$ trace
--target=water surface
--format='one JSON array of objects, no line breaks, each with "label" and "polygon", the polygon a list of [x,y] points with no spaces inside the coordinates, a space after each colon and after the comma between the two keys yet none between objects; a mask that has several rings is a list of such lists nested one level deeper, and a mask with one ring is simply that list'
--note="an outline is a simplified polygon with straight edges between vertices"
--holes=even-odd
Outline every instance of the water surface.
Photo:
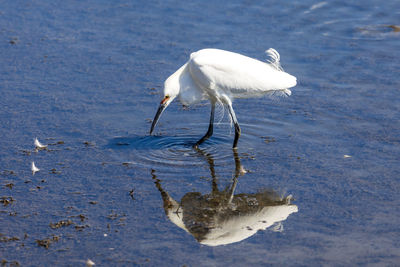
[{"label": "water surface", "polygon": [[[398,1],[369,1],[357,3],[299,1],[239,2],[200,1],[191,3],[135,1],[74,1],[14,1],[3,3],[0,13],[0,137],[0,259],[9,264],[17,262],[24,266],[84,266],[87,259],[104,266],[149,265],[187,266],[256,265],[396,265],[400,260],[399,226],[400,123],[399,103],[400,35],[398,30],[400,14]],[[207,46],[234,51],[264,60],[266,50],[271,47],[279,51],[284,69],[299,79],[291,97],[280,99],[263,98],[236,100],[234,106],[243,133],[236,154],[231,149],[234,133],[225,114],[220,111],[213,137],[201,146],[200,152],[190,146],[206,132],[210,106],[206,103],[186,109],[175,101],[162,116],[154,137],[147,133],[160,99],[163,81],[187,60],[190,53]],[[270,214],[262,219],[245,222],[248,237],[217,245],[204,242],[204,236],[221,225],[203,217],[223,211],[221,220],[239,222],[256,214]],[[292,208],[285,216],[271,216],[274,207]],[[33,141],[35,137],[48,146],[48,150],[34,151]],[[33,160],[40,170],[33,176],[29,166]],[[180,209],[169,211],[175,201]],[[186,216],[179,216],[184,206]],[[240,202],[250,209],[241,209]]]}]

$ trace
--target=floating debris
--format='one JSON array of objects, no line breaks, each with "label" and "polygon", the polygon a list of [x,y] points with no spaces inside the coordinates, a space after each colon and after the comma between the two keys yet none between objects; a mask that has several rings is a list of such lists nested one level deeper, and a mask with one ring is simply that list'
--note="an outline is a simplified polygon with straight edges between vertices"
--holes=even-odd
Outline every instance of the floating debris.
[{"label": "floating debris", "polygon": [[393,24],[389,25],[385,24],[387,25],[369,25],[362,27],[357,28],[357,31],[363,35],[374,37],[384,37],[389,34],[398,34],[400,31],[400,27],[399,25],[395,25]]},{"label": "floating debris", "polygon": [[52,174],[61,174],[61,171],[57,171],[57,169],[53,168],[50,170],[51,175]]},{"label": "floating debris", "polygon": [[57,242],[58,241],[60,237],[55,235],[54,234],[52,238],[48,238],[41,240],[35,240],[38,245],[41,246],[45,247],[47,250],[53,242]]},{"label": "floating debris", "polygon": [[50,223],[49,227],[50,226],[53,229],[62,228],[60,227],[68,226],[74,223],[70,220],[62,220],[56,223]]},{"label": "floating debris", "polygon": [[19,150],[23,153],[22,154],[29,156],[31,155],[31,151],[27,150]]},{"label": "floating debris", "polygon": [[40,169],[36,167],[34,162],[32,160],[31,167],[32,175],[35,175],[36,172],[40,171]]},{"label": "floating debris", "polygon": [[17,237],[6,237],[8,236],[1,235],[0,238],[0,242],[7,242],[18,241],[21,240]]},{"label": "floating debris", "polygon": [[76,217],[80,218],[80,221],[83,222],[88,218],[84,215],[82,214],[80,214],[77,216]]},{"label": "floating debris", "polygon": [[129,194],[132,200],[136,200],[134,196],[135,190],[136,189],[131,189],[129,192]]},{"label": "floating debris", "polygon": [[63,145],[66,143],[62,140],[59,141],[50,143],[48,143],[48,146],[52,146]]},{"label": "floating debris", "polygon": [[12,197],[0,197],[0,203],[4,205],[5,206],[9,205],[10,204],[16,200]]},{"label": "floating debris", "polygon": [[14,266],[18,267],[19,266],[23,266],[17,261],[7,261],[6,259],[3,259],[0,261],[0,265],[3,266]]},{"label": "floating debris", "polygon": [[75,225],[75,230],[79,231],[83,231],[84,229],[89,227],[89,225]]},{"label": "floating debris", "polygon": [[89,141],[86,141],[82,143],[87,147],[91,147],[95,146],[95,144]]},{"label": "floating debris", "polygon": [[47,146],[40,143],[38,139],[39,138],[35,138],[34,143],[36,149],[39,150],[44,150],[48,147]]},{"label": "floating debris", "polygon": [[7,187],[10,189],[11,189],[15,186],[14,185],[13,183],[9,183],[4,186]]},{"label": "floating debris", "polygon": [[57,145],[61,145],[65,144],[65,142],[61,140],[62,141],[58,141],[54,143],[50,143],[48,144],[54,146]]},{"label": "floating debris", "polygon": [[0,175],[5,176],[12,175],[16,175],[14,171],[10,170],[3,170],[5,171],[1,171],[0,174]]},{"label": "floating debris", "polygon": [[86,262],[86,266],[89,267],[93,266],[96,264],[91,260],[89,258]]},{"label": "floating debris", "polygon": [[265,143],[267,143],[267,144],[272,142],[276,142],[275,138],[266,136],[265,137],[261,137],[263,138]]},{"label": "floating debris", "polygon": [[19,41],[17,37],[13,37],[9,42],[10,44],[14,45],[18,43]]},{"label": "floating debris", "polygon": [[113,211],[112,212],[112,213],[107,216],[107,218],[113,220],[117,219],[120,215],[119,215]]}]

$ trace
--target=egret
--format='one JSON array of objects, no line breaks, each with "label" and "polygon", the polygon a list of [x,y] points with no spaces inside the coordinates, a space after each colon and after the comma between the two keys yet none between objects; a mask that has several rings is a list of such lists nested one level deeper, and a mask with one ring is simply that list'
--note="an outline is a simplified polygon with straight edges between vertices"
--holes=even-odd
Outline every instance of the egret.
[{"label": "egret", "polygon": [[161,115],[168,105],[178,96],[180,101],[183,105],[188,105],[197,103],[203,100],[209,100],[211,104],[211,111],[208,132],[193,146],[196,147],[212,136],[215,108],[216,103],[222,104],[228,111],[235,128],[235,135],[233,144],[233,148],[237,148],[237,145],[241,132],[239,124],[232,106],[232,100],[235,98],[244,98],[259,97],[266,94],[275,95],[291,95],[289,88],[296,86],[296,77],[284,72],[280,64],[280,54],[274,49],[270,48],[266,52],[270,59],[266,63],[240,54],[224,50],[207,48],[198,51],[191,54],[189,60],[166,80],[164,84],[164,96],[160,104],[151,126],[150,133],[151,135]]}]

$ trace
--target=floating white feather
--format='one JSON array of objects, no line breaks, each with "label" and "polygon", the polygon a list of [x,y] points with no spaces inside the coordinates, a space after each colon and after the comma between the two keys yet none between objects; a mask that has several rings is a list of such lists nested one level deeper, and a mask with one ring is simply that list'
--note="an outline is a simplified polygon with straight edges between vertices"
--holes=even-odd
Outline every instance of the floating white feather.
[{"label": "floating white feather", "polygon": [[40,171],[40,169],[36,167],[34,162],[32,161],[31,165],[31,169],[33,176],[36,172]]},{"label": "floating white feather", "polygon": [[86,262],[86,266],[89,267],[93,266],[96,264],[91,260],[89,258]]},{"label": "floating white feather", "polygon": [[46,149],[47,147],[47,146],[40,143],[37,137],[36,139],[35,137],[34,144],[36,148],[36,149],[41,150]]}]

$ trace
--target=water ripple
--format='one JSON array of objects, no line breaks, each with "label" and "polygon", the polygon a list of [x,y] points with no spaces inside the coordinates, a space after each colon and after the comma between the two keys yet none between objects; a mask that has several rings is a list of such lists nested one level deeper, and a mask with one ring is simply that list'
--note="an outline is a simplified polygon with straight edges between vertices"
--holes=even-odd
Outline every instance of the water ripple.
[{"label": "water ripple", "polygon": [[[118,160],[125,163],[138,165],[148,167],[163,166],[186,167],[190,168],[196,166],[204,165],[204,160],[199,155],[198,151],[193,148],[193,144],[200,138],[198,136],[190,135],[182,136],[145,136],[119,137],[113,138],[107,146],[112,149]],[[201,150],[206,153],[212,154],[214,158],[218,160],[220,164],[231,160],[231,139],[227,136],[216,135],[211,138],[201,145]]]},{"label": "water ripple", "polygon": [[[204,165],[204,157],[199,155],[199,151],[193,148],[196,141],[200,139],[201,134],[192,132],[195,128],[196,130],[206,128],[206,124],[190,124],[186,125],[186,130],[182,131],[179,124],[173,129],[177,131],[177,135],[171,135],[165,134],[150,136],[129,136],[115,137],[110,140],[107,147],[114,158],[119,162],[147,168],[172,167],[176,167],[191,168]],[[289,127],[285,122],[265,118],[261,120],[255,120],[251,118],[243,118],[244,122],[240,124],[242,128],[242,134],[240,138],[238,147],[239,153],[250,153],[266,143],[277,140],[288,134],[284,131]],[[220,123],[215,126],[213,136],[202,144],[200,146],[202,153],[210,154],[218,165],[230,164],[232,160],[232,145],[234,137],[234,132],[229,123]]]}]

